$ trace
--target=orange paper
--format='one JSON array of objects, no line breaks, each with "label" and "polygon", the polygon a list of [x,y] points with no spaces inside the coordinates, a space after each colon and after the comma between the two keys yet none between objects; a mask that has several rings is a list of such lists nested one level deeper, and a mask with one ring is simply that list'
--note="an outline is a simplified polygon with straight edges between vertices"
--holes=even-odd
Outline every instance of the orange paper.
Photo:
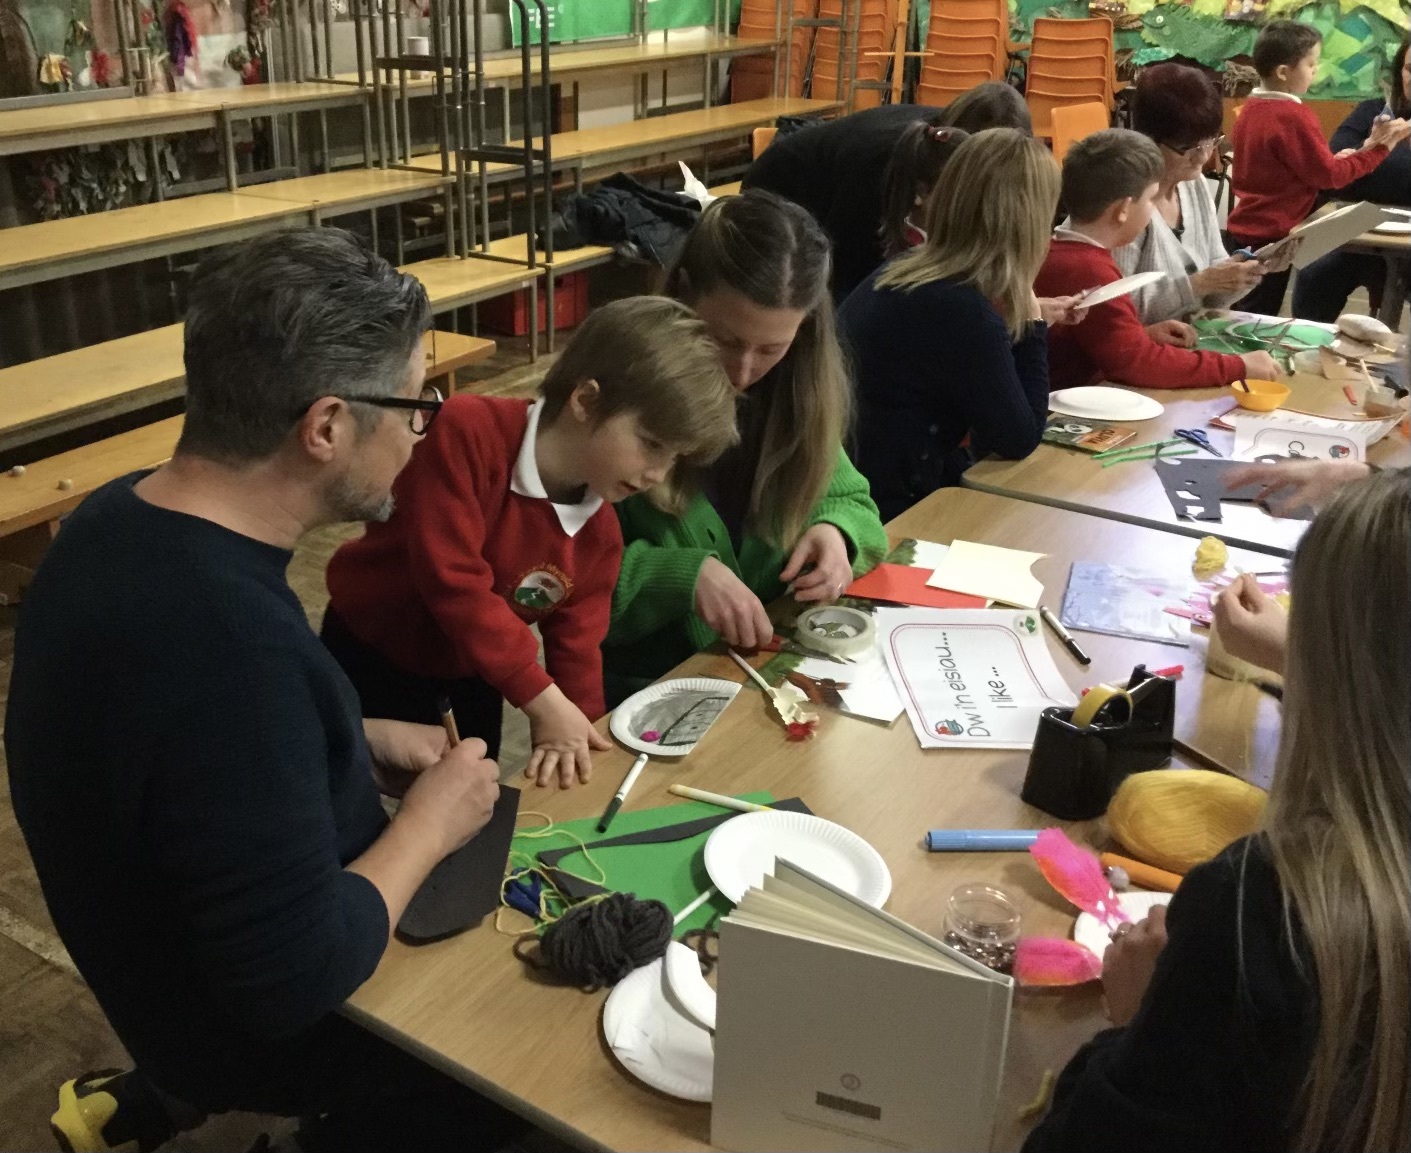
[{"label": "orange paper", "polygon": [[929,587],[926,582],[932,574],[931,570],[894,563],[882,563],[869,573],[853,582],[846,591],[847,596],[921,607],[950,608],[985,608],[988,602],[982,597]]}]

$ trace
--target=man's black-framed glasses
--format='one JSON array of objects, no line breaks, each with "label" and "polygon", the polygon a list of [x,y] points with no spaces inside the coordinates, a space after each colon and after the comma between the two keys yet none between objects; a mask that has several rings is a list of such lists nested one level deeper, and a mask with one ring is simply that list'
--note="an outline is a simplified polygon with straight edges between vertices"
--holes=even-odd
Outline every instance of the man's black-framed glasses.
[{"label": "man's black-framed glasses", "polygon": [[387,409],[409,410],[409,427],[414,434],[424,437],[445,402],[445,397],[438,387],[429,384],[424,386],[418,397],[414,399],[401,397],[370,397],[336,394],[327,394],[348,403],[359,403]]}]

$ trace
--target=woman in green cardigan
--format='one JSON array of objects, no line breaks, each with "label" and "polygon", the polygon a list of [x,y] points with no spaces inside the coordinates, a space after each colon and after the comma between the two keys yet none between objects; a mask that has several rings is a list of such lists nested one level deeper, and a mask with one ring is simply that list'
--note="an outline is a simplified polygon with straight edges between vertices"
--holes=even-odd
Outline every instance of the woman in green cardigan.
[{"label": "woman in green cardigan", "polygon": [[703,212],[667,282],[668,292],[693,306],[717,344],[740,399],[740,443],[705,471],[679,471],[662,486],[616,505],[626,545],[603,654],[608,703],[612,706],[718,639],[746,651],[766,644],[774,633],[764,605],[788,591],[798,603],[832,603],[855,576],[874,568],[886,551],[887,539],[865,478],[854,468],[842,446],[852,417],[851,386],[835,334],[829,283],[830,253],[827,238],[807,211],[766,191],[753,190],[714,202]]}]

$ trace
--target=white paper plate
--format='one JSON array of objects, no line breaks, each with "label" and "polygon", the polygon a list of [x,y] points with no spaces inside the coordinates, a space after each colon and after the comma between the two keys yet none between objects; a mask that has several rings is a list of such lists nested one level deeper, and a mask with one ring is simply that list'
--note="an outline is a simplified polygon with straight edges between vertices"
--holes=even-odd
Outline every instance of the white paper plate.
[{"label": "white paper plate", "polygon": [[[1111,941],[1110,932],[1091,914],[1083,911],[1075,920],[1072,939],[1089,948],[1100,960]],[[1143,919],[1153,906],[1169,904],[1173,894],[1168,893],[1133,890],[1118,894],[1118,901],[1122,908],[1134,922]]]},{"label": "white paper plate", "polygon": [[1411,221],[1384,221],[1373,230],[1378,233],[1397,235],[1411,235]]},{"label": "white paper plate", "polygon": [[631,696],[613,711],[610,721],[610,732],[624,746],[637,752],[664,757],[682,756],[691,751],[699,737],[686,743],[663,744],[657,741],[643,740],[640,733],[654,731],[665,733],[684,707],[673,714],[670,704],[671,698],[688,693],[707,693],[732,700],[742,686],[740,682],[716,678],[674,678],[655,684]]},{"label": "white paper plate", "polygon": [[616,985],[603,1005],[602,1022],[604,1037],[623,1068],[644,1083],[667,1094],[692,1101],[710,1102],[713,1088],[713,1041],[711,1035],[684,1015],[670,1003],[664,990],[664,960],[658,959],[634,971]]},{"label": "white paper plate", "polygon": [[1166,278],[1168,274],[1162,271],[1149,271],[1122,278],[1114,282],[1089,290],[1082,295],[1081,306],[1087,307],[1107,302],[1121,297]]},{"label": "white paper plate", "polygon": [[743,814],[719,825],[706,841],[703,860],[714,886],[732,902],[738,902],[749,888],[758,886],[766,874],[773,875],[776,858],[783,858],[875,907],[882,907],[891,892],[891,875],[881,856],[866,841],[844,827],[813,815],[781,810]]},{"label": "white paper plate", "polygon": [[1085,386],[1057,391],[1050,394],[1048,406],[1051,411],[1063,414],[1102,420],[1129,422],[1147,420],[1160,415],[1165,407],[1156,400],[1125,389],[1107,386]]}]

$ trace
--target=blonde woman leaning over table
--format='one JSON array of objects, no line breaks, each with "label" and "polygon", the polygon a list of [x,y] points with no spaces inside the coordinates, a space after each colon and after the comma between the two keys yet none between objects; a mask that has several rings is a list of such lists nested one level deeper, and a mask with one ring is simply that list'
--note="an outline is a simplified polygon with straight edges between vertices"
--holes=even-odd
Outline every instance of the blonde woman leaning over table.
[{"label": "blonde woman leaning over table", "polygon": [[1282,738],[1263,828],[1187,874],[1168,909],[1119,932],[1104,958],[1104,997],[1113,1025],[1081,1050],[1060,1076],[1052,1107],[1025,1144],[1024,1152],[1124,1150],[1144,1153],[1279,1150],[1383,1152],[1411,1146],[1406,1024],[1411,1006],[1411,892],[1407,844],[1411,837],[1411,577],[1411,482],[1403,471],[1379,474],[1342,488],[1310,527],[1293,560]]},{"label": "blonde woman leaning over table", "polygon": [[610,707],[718,639],[749,650],[768,643],[774,630],[763,605],[787,593],[802,604],[836,601],[856,574],[872,569],[885,553],[888,540],[866,482],[843,450],[853,411],[850,383],[835,333],[829,286],[830,242],[808,211],[769,192],[750,190],[707,207],[668,278],[668,291],[695,308],[716,345],[739,400],[740,443],[707,469],[675,469],[666,482],[617,505],[625,546],[603,657]]}]

